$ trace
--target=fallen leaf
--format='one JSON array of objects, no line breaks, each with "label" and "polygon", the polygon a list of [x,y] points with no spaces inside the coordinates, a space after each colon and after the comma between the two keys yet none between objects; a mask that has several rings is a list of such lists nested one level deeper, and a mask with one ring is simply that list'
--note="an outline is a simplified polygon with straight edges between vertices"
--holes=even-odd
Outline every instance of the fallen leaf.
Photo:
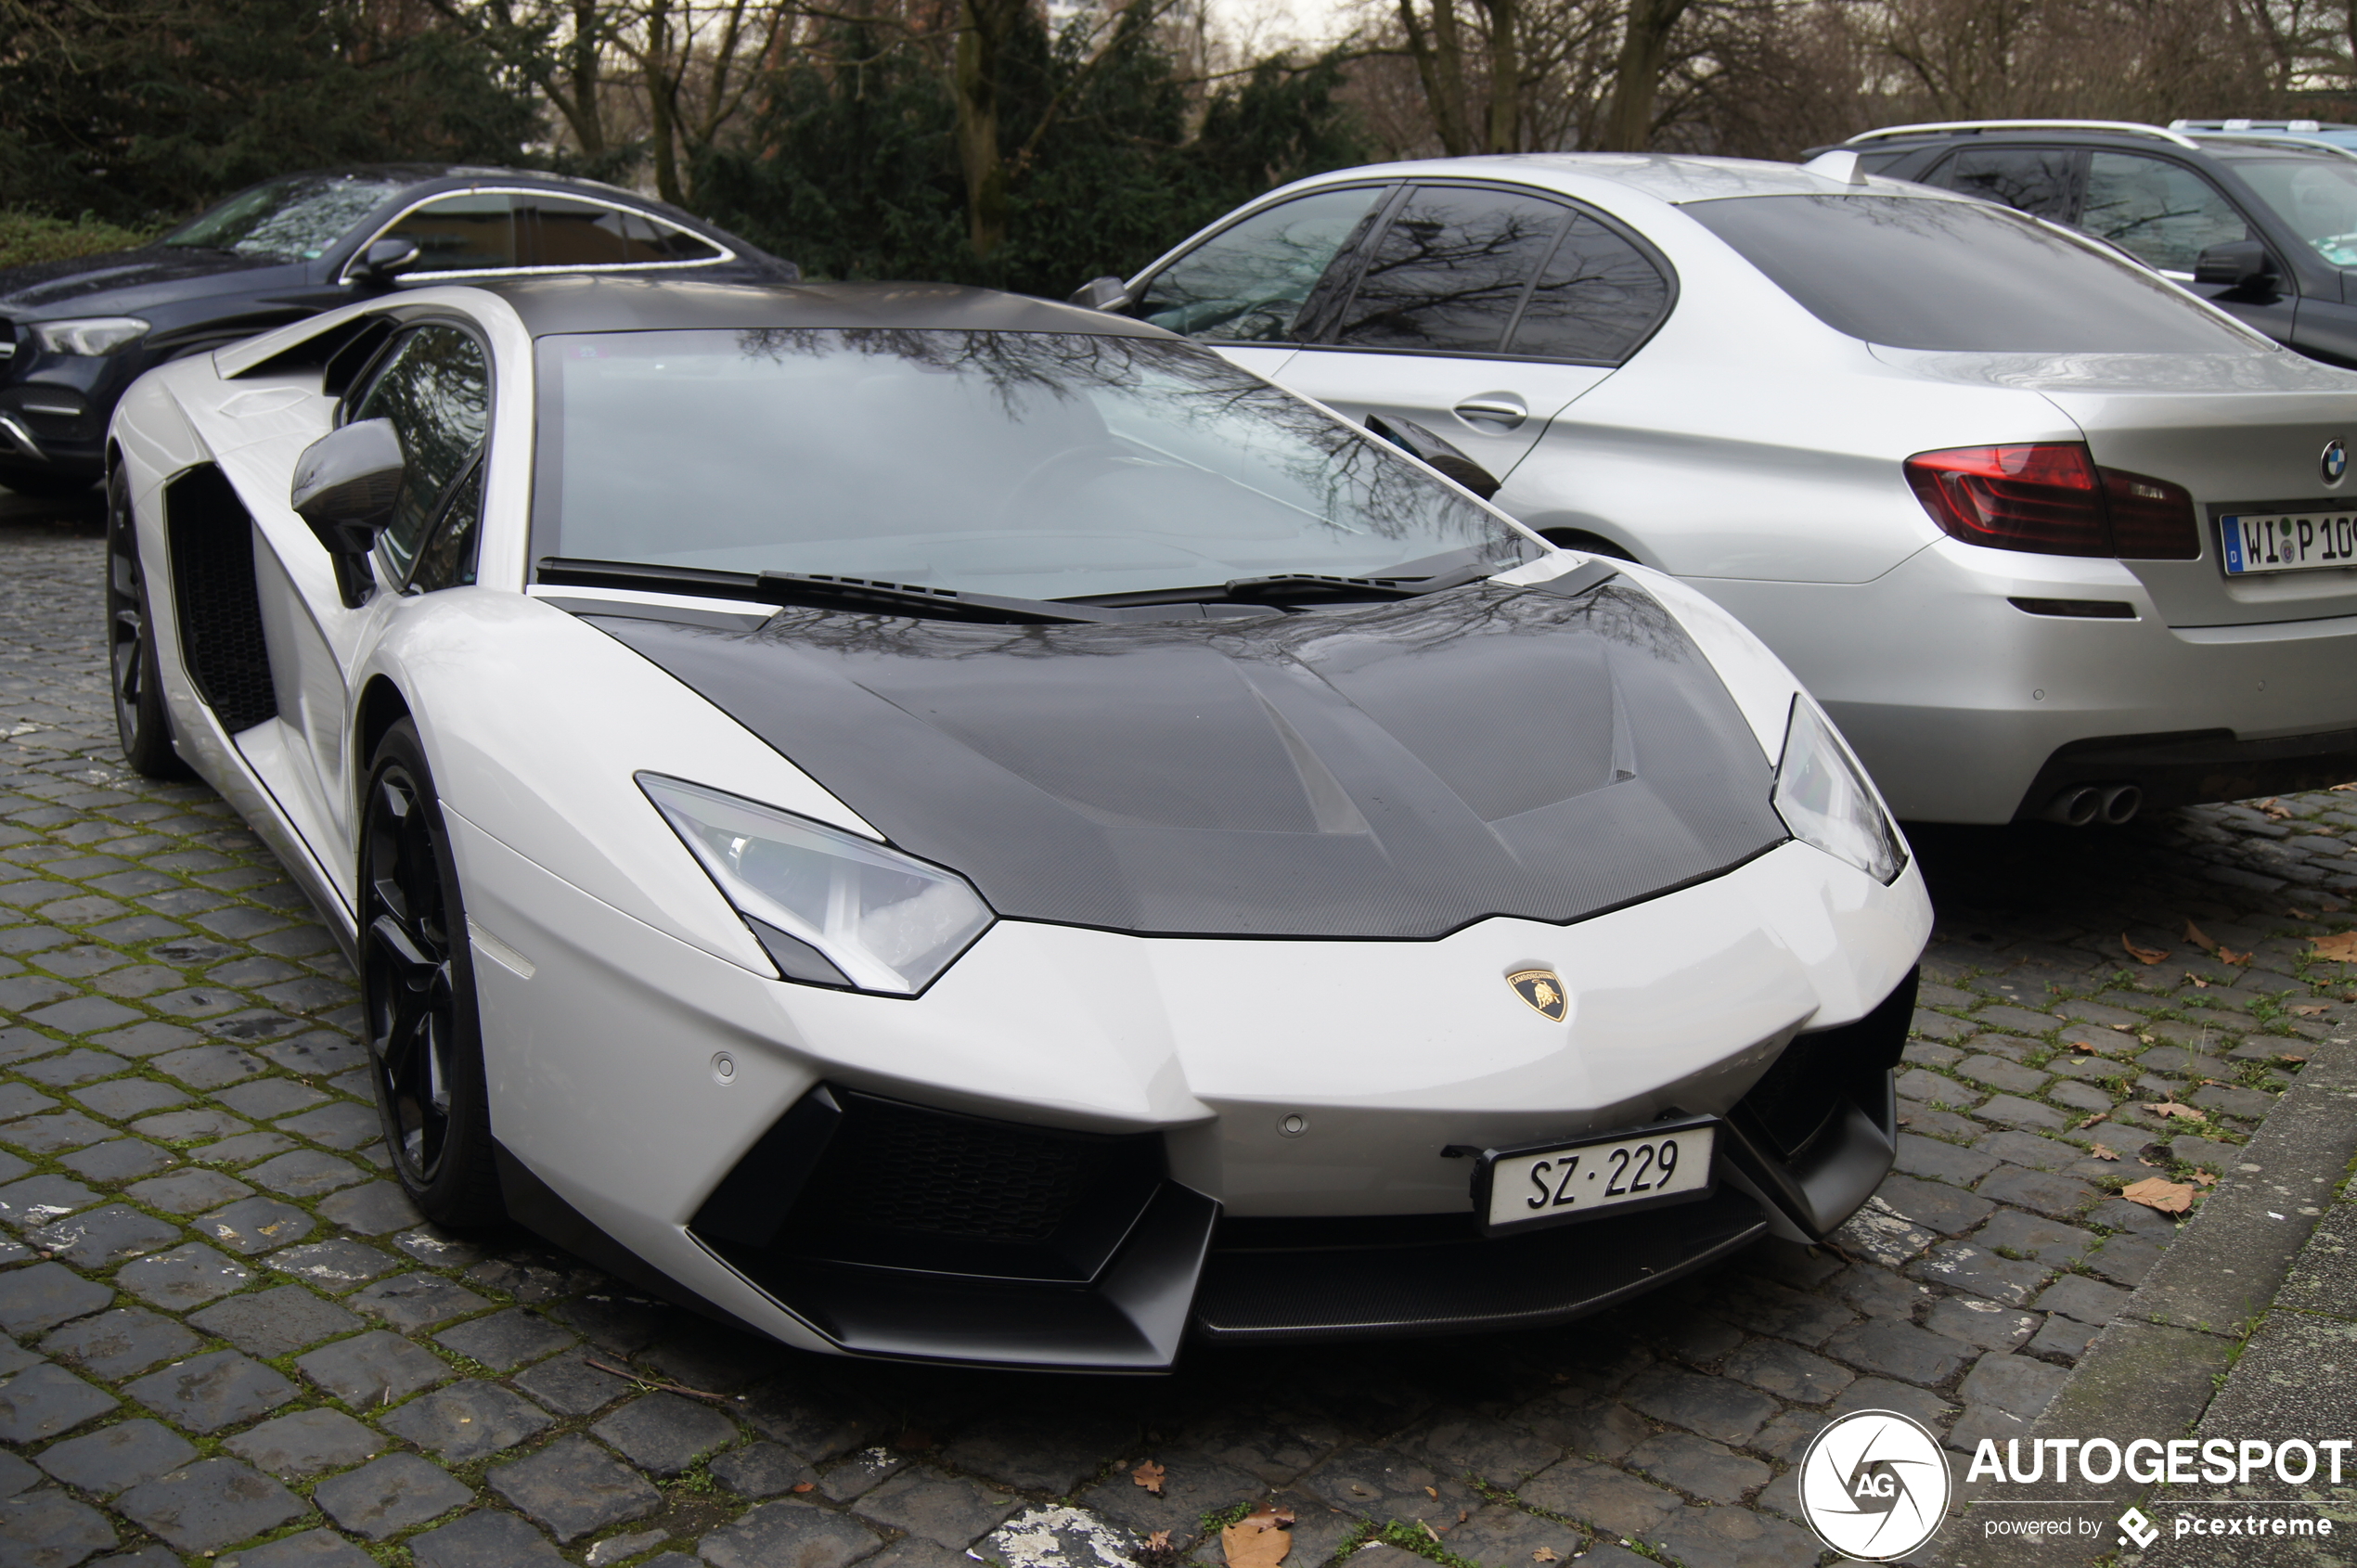
[{"label": "fallen leaf", "polygon": [[1532,1562],[1544,1563],[1560,1561],[1558,1554],[1549,1548],[1539,1547],[1531,1551],[1530,1555]]},{"label": "fallen leaf", "polygon": [[2287,908],[2286,913],[2289,917],[2303,920],[2312,920],[2316,918],[2305,911],[2296,908]]},{"label": "fallen leaf", "polygon": [[2217,949],[2216,956],[2222,962],[2235,966],[2247,966],[2251,962],[2254,956],[2253,952],[2238,952],[2222,945]]},{"label": "fallen leaf", "polygon": [[2136,1203],[2165,1213],[2183,1213],[2190,1209],[2195,1193],[2191,1186],[2153,1177],[2138,1181],[2123,1189],[2121,1196]]},{"label": "fallen leaf", "polygon": [[2093,1157],[2099,1160],[2117,1162],[2120,1156],[2105,1144],[2098,1142],[2092,1145],[2091,1151]]},{"label": "fallen leaf", "polygon": [[2147,1034],[2145,1035],[2138,1035],[2139,1042],[2148,1045],[2155,1043],[2155,1036]]},{"label": "fallen leaf", "polygon": [[1436,1545],[1440,1544],[1440,1537],[1428,1523],[1421,1520],[1417,1522],[1431,1540]]},{"label": "fallen leaf", "polygon": [[2204,1188],[2214,1187],[2220,1178],[2215,1174],[2206,1171],[2197,1171],[2194,1177],[2195,1183]]},{"label": "fallen leaf", "polygon": [[816,1483],[804,1482],[792,1484],[792,1491],[797,1494],[805,1494],[816,1489]]},{"label": "fallen leaf", "polygon": [[2145,1167],[2157,1169],[2160,1167],[2155,1163],[2139,1155],[2137,1163]]},{"label": "fallen leaf", "polygon": [[2325,1004],[2295,1004],[2287,1009],[2296,1015],[2310,1017],[2318,1016],[2329,1010],[2328,1006]]},{"label": "fallen leaf", "polygon": [[2206,952],[2215,955],[2219,952],[2219,945],[2201,932],[2192,920],[2188,918],[2184,930],[2185,938]]},{"label": "fallen leaf", "polygon": [[2273,1060],[2281,1062],[2294,1064],[2304,1063],[2307,1059],[2305,1055],[2287,1053],[2278,1053]]},{"label": "fallen leaf", "polygon": [[2312,945],[2312,955],[2317,958],[2336,961],[2357,961],[2357,931],[2339,932],[2315,939]]},{"label": "fallen leaf", "polygon": [[1288,1526],[1294,1522],[1290,1511],[1265,1506],[1222,1530],[1220,1539],[1227,1568],[1278,1568],[1290,1550],[1293,1541]]},{"label": "fallen leaf", "polygon": [[1171,1533],[1167,1530],[1157,1530],[1150,1534],[1147,1543],[1148,1549],[1157,1551],[1167,1551],[1171,1549]]},{"label": "fallen leaf", "polygon": [[2129,956],[2148,966],[2162,963],[2171,956],[2169,951],[2140,946],[2123,932],[2121,938],[2123,948]]},{"label": "fallen leaf", "polygon": [[2198,1122],[2206,1119],[2202,1111],[2172,1100],[2165,1102],[2145,1102],[2143,1108],[2164,1118],[2174,1118]]},{"label": "fallen leaf", "polygon": [[1469,1510],[1461,1510],[1457,1522],[1459,1523],[1462,1523],[1468,1521],[1470,1517]]},{"label": "fallen leaf", "polygon": [[2184,972],[2186,979],[2193,983],[2196,989],[2208,989],[2210,983],[2205,978],[2189,970]]},{"label": "fallen leaf", "polygon": [[1141,1461],[1132,1472],[1132,1483],[1156,1496],[1164,1496],[1165,1467],[1150,1459]]},{"label": "fallen leaf", "polygon": [[1429,1496],[1435,1500],[1438,1500],[1438,1494],[1436,1488],[1428,1485],[1424,1488]]},{"label": "fallen leaf", "polygon": [[2108,1026],[2116,1031],[2125,1033],[2132,1032],[2132,1025],[2125,1023],[2115,1023]]},{"label": "fallen leaf", "polygon": [[2088,1116],[2077,1125],[2077,1130],[2082,1130],[2109,1120],[2108,1112],[2098,1112]]},{"label": "fallen leaf", "polygon": [[1910,1118],[1903,1116],[1897,1118],[1899,1125],[1903,1126],[1913,1125]]},{"label": "fallen leaf", "polygon": [[2073,1048],[2080,1051],[2090,1053],[2096,1053],[2096,1047],[2093,1044],[2082,1040],[2071,1041]]},{"label": "fallen leaf", "polygon": [[2260,803],[2260,809],[2264,815],[2273,819],[2279,820],[2288,819],[2292,815],[2289,809],[2282,806],[2276,799],[2271,798]]}]

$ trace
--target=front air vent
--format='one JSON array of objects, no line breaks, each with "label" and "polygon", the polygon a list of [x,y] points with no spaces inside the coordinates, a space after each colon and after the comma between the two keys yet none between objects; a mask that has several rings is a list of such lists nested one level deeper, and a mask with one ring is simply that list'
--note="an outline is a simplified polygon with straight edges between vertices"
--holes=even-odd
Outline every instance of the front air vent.
[{"label": "front air vent", "polygon": [[1835,1028],[1797,1035],[1733,1110],[1735,1119],[1788,1160],[1799,1155],[1848,1104],[1855,1104],[1870,1112],[1880,1103],[1886,1073],[1899,1062],[1913,1011],[1918,972],[1912,970],[1899,987],[1865,1017]]},{"label": "front air vent", "polygon": [[166,492],[167,531],[182,658],[200,697],[213,709],[225,730],[234,734],[276,717],[277,709],[254,571],[253,524],[231,485],[215,467],[205,464],[173,481]]}]

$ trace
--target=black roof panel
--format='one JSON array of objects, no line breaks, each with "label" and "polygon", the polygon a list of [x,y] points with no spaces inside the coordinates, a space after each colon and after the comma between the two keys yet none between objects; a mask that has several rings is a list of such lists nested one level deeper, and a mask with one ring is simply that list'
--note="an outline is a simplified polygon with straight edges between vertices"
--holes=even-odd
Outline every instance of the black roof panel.
[{"label": "black roof panel", "polygon": [[764,287],[645,277],[569,275],[470,283],[508,300],[535,337],[573,333],[693,328],[893,328],[1074,333],[1160,338],[1172,335],[1142,322],[1023,295],[941,283],[830,283]]}]

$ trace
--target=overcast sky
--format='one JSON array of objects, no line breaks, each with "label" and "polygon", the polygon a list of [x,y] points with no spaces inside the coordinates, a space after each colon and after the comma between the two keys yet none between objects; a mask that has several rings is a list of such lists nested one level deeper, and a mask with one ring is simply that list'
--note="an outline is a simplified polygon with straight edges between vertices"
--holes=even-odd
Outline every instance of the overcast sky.
[{"label": "overcast sky", "polygon": [[1317,45],[1332,41],[1349,30],[1354,0],[1206,0],[1216,31],[1226,33],[1255,54],[1290,43]]}]

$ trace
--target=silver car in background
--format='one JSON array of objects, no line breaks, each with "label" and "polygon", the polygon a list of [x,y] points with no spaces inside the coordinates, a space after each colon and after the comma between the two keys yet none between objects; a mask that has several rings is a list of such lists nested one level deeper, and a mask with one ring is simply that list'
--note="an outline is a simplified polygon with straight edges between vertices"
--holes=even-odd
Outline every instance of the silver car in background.
[{"label": "silver car in background", "polygon": [[1338,172],[1281,188],[1194,237],[1127,283],[1091,285],[1097,302],[1187,334],[1351,418],[1423,427],[1502,481],[1496,503],[1556,543],[1660,566],[1712,597],[1767,641],[1834,714],[1900,816],[1930,822],[2124,821],[2144,807],[2236,798],[2357,779],[2357,519],[2345,443],[2357,434],[2357,375],[2299,357],[2093,241],[1989,203],[1864,174],[1838,152],[1810,167],[1664,155],[1538,155],[1403,163]]}]

